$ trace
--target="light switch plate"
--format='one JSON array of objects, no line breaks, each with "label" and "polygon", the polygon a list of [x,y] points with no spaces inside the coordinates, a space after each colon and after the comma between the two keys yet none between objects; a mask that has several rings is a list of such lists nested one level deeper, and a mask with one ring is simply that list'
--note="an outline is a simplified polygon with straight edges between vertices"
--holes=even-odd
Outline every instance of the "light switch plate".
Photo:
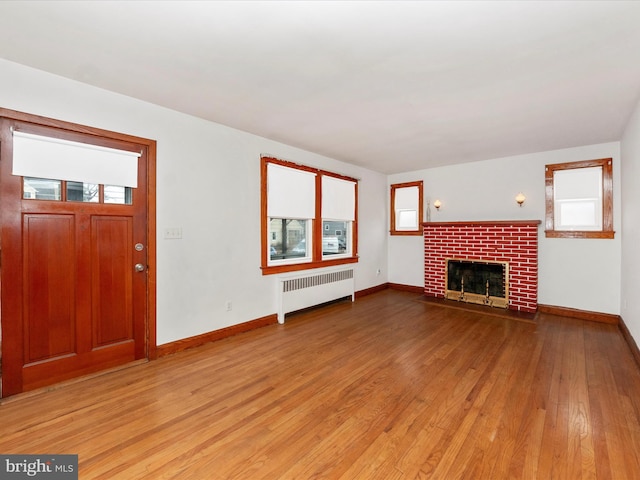
[{"label": "light switch plate", "polygon": [[168,228],[164,228],[163,233],[163,238],[166,239],[181,239],[182,237],[182,231],[181,227],[170,227]]}]

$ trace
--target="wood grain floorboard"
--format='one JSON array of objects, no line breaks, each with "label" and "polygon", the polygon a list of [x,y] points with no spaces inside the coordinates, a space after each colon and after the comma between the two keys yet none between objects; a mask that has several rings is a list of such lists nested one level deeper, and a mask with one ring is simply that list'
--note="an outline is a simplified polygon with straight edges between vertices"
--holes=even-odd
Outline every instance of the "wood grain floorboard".
[{"label": "wood grain floorboard", "polygon": [[288,317],[286,324],[269,326],[146,363],[32,395],[9,398],[0,404],[0,452],[7,454],[78,453],[81,480],[92,479],[283,479],[287,480],[416,479],[640,479],[640,372],[617,327],[540,313],[535,322],[523,322],[491,314],[430,304],[414,293],[386,290],[349,302],[341,302]]}]

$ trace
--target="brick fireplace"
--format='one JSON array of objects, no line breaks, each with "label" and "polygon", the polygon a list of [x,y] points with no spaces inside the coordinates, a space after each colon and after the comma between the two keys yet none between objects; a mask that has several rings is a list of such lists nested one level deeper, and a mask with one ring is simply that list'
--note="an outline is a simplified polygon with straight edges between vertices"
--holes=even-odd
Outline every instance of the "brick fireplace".
[{"label": "brick fireplace", "polygon": [[445,276],[446,260],[451,258],[474,261],[509,262],[508,288],[509,292],[508,309],[534,313],[537,309],[538,263],[538,228],[541,221],[477,221],[475,222],[431,222],[423,223],[424,246],[424,265],[425,283],[424,294],[428,296],[444,298],[446,287]]}]

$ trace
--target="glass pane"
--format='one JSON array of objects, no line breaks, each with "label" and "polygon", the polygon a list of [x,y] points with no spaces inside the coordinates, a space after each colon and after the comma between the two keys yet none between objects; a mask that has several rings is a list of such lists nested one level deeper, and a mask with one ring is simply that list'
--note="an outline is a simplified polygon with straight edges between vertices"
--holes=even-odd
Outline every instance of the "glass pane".
[{"label": "glass pane", "polygon": [[129,205],[132,204],[132,188],[130,187],[117,186],[109,185],[104,185],[104,203],[117,204],[125,204]]},{"label": "glass pane", "polygon": [[95,203],[99,202],[99,185],[79,182],[67,181],[67,201],[74,201]]},{"label": "glass pane", "polygon": [[602,230],[602,208],[599,199],[584,199],[586,200],[567,201],[569,200],[557,201],[554,214],[556,221],[555,230]]},{"label": "glass pane", "polygon": [[396,210],[396,230],[418,230],[418,215],[417,210],[413,209],[414,210]]},{"label": "glass pane", "polygon": [[23,198],[26,199],[51,200],[61,200],[61,180],[54,180],[39,178],[23,177]]},{"label": "glass pane", "polygon": [[269,255],[270,261],[310,257],[311,255],[310,249],[307,244],[307,225],[307,220],[277,218],[272,218],[269,225],[271,238],[269,247],[270,251]]},{"label": "glass pane", "polygon": [[332,255],[349,253],[350,249],[350,244],[349,235],[351,222],[347,221],[333,221],[325,220],[323,223],[323,230],[322,247],[323,255]]}]

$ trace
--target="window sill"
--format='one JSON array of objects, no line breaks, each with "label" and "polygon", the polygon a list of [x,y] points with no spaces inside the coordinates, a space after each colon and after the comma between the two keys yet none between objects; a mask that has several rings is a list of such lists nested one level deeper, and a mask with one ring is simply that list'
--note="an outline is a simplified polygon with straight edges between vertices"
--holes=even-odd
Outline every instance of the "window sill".
[{"label": "window sill", "polygon": [[390,235],[393,236],[422,236],[423,234],[422,230],[408,231],[401,231],[393,230],[395,231],[390,231]]},{"label": "window sill", "polygon": [[282,265],[261,267],[263,275],[267,275],[276,274],[294,271],[307,270],[332,266],[344,264],[357,263],[359,259],[358,257],[343,257],[343,258],[313,262]]},{"label": "window sill", "polygon": [[546,230],[545,233],[546,238],[585,238],[608,239],[613,239],[615,232],[613,231],[566,231],[550,230]]}]

